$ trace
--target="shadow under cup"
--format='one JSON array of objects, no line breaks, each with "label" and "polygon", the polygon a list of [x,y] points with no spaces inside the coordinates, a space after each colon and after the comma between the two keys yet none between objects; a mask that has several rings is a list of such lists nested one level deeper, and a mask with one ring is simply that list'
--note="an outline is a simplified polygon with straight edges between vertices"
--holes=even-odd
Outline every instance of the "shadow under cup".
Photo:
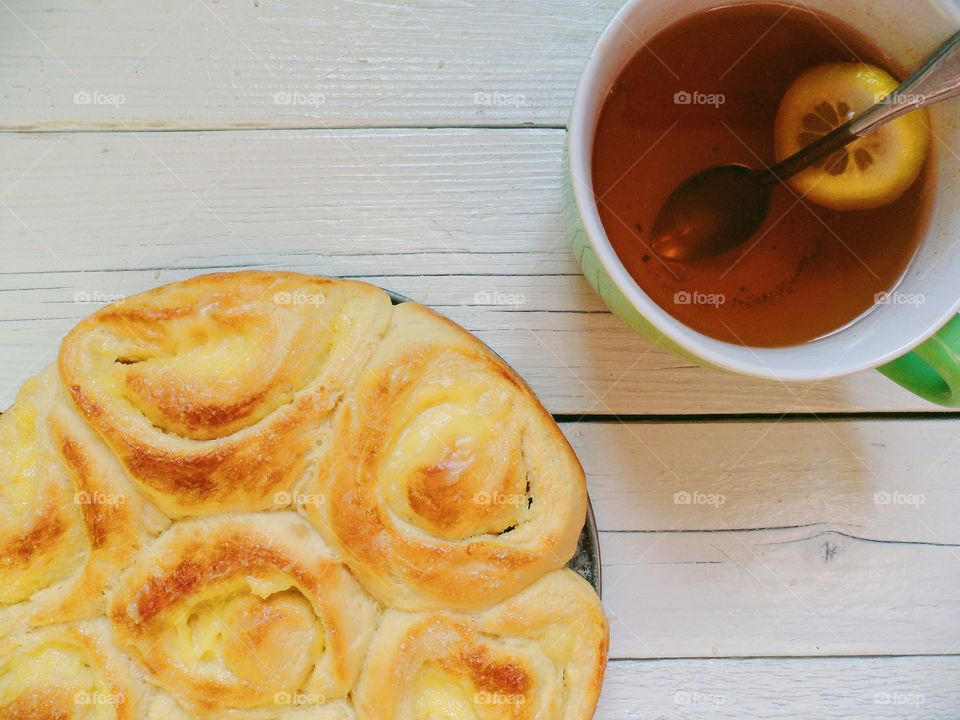
[{"label": "shadow under cup", "polygon": [[[817,381],[875,368],[921,397],[943,405],[960,407],[960,214],[960,100],[951,100],[931,108],[934,191],[928,231],[896,292],[902,296],[923,298],[923,303],[886,303],[837,333],[800,346],[784,348],[750,348],[721,341],[702,334],[677,321],[648,297],[628,273],[610,244],[597,211],[592,181],[592,141],[605,96],[619,73],[644,43],[674,22],[709,9],[727,5],[750,4],[758,0],[630,0],[605,30],[587,63],[576,94],[568,132],[568,153],[572,199],[568,206],[577,256],[585,275],[610,309],[629,325],[672,351],[705,365],[755,377],[785,381]],[[960,6],[951,0],[844,0],[803,0],[800,6],[852,25],[913,71],[960,27]]]}]

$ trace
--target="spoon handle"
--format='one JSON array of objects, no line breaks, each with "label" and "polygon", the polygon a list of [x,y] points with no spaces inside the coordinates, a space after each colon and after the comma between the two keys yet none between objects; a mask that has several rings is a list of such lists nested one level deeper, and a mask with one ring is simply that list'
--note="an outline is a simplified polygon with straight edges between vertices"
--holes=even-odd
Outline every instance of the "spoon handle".
[{"label": "spoon handle", "polygon": [[787,179],[859,138],[868,135],[882,125],[913,111],[960,95],[960,31],[939,48],[927,62],[890,94],[873,106],[843,125],[766,171],[760,180],[765,184],[769,184]]},{"label": "spoon handle", "polygon": [[867,135],[879,126],[910,112],[960,95],[960,31],[949,40],[917,71],[888,96],[852,121],[851,131],[859,137]]}]

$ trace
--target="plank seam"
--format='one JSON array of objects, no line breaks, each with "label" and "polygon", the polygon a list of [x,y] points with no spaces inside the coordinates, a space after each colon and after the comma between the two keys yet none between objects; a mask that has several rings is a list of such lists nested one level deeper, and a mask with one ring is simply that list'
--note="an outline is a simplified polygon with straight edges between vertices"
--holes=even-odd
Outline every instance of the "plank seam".
[{"label": "plank seam", "polygon": [[39,135],[46,134],[114,134],[137,133],[206,133],[249,132],[276,132],[280,133],[310,131],[416,131],[467,130],[490,131],[519,130],[548,130],[567,131],[566,124],[550,123],[546,124],[534,123],[511,124],[499,125],[494,123],[484,124],[463,124],[425,125],[410,124],[368,125],[326,125],[278,126],[262,125],[227,127],[202,126],[188,127],[153,127],[132,125],[113,127],[69,127],[65,128],[22,126],[12,126],[0,127],[0,135],[17,134]]},{"label": "plank seam", "polygon": [[569,413],[555,414],[554,418],[558,423],[571,425],[584,424],[657,424],[700,423],[754,423],[775,421],[782,423],[809,422],[888,421],[892,419],[909,420],[956,420],[960,411],[944,410],[932,410],[930,411],[865,411],[809,413],[720,413],[700,414],[582,414]]},{"label": "plank seam", "polygon": [[[662,529],[640,529],[634,530],[612,529],[600,529],[600,535],[621,535],[690,534],[753,533],[824,527],[822,531],[808,537],[762,543],[766,545],[785,545],[806,542],[828,535],[838,535],[848,539],[867,543],[880,544],[950,548],[960,547],[960,543],[951,543],[910,540],[894,540],[863,537],[832,528],[829,523],[811,523],[799,525],[746,528]],[[674,562],[668,564],[713,564],[698,562]]]},{"label": "plank seam", "polygon": [[916,653],[918,654],[860,655],[751,655],[739,656],[735,655],[713,656],[685,656],[648,658],[638,657],[609,657],[609,663],[658,663],[662,662],[673,663],[687,661],[700,661],[735,662],[748,661],[767,662],[776,660],[816,662],[826,660],[846,661],[853,660],[883,660],[936,658],[945,659],[960,659],[960,653]]}]

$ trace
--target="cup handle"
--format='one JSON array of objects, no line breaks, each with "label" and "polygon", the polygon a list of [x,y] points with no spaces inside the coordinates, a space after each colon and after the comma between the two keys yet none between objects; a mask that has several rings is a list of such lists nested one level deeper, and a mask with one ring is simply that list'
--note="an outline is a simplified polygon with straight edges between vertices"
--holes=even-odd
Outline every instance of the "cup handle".
[{"label": "cup handle", "polygon": [[960,407],[960,316],[958,316],[931,338],[912,352],[878,369],[884,375],[920,397],[937,404],[948,407]]}]

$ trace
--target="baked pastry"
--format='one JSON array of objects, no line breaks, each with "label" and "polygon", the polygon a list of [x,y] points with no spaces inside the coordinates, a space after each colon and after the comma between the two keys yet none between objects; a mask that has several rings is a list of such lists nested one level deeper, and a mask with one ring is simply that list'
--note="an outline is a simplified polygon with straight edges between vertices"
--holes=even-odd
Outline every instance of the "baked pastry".
[{"label": "baked pastry", "polygon": [[585,479],[579,463],[554,421],[510,368],[468,332],[414,302],[394,307],[386,293],[368,284],[287,273],[246,272],[208,276],[169,285],[106,307],[77,325],[62,344],[57,364],[26,383],[0,426],[0,720],[384,720],[404,718],[589,720],[605,665],[607,631],[598,599],[588,584],[562,568],[574,553],[586,511]]},{"label": "baked pastry", "polygon": [[61,375],[80,412],[96,427],[147,496],[171,517],[278,508],[277,498],[306,469],[312,450],[320,444],[324,419],[350,387],[389,321],[391,306],[387,294],[371,285],[294,274],[248,272],[203,276],[150,291],[105,308],[78,324],[66,337],[58,359]]},{"label": "baked pastry", "polygon": [[592,717],[600,692],[608,650],[608,629],[602,607],[591,586],[570,570],[560,570],[549,574],[513,598],[476,616],[439,612],[414,614],[392,610],[387,612],[373,644],[354,697],[359,717],[380,720],[411,720],[422,718],[513,720],[582,720]]},{"label": "baked pastry", "polygon": [[292,512],[262,513],[180,521],[142,552],[133,566],[124,574],[112,596],[108,613],[120,644],[147,671],[151,681],[171,694],[194,717],[277,718],[295,706],[318,706],[345,698],[355,684],[380,610],[307,522]]},{"label": "baked pastry", "polygon": [[141,720],[146,716],[149,690],[127,658],[115,647],[106,620],[100,620],[47,627],[0,639],[0,717],[4,720],[68,720],[84,718],[111,720]]},{"label": "baked pastry", "polygon": [[556,424],[514,372],[468,332],[419,304],[407,303],[396,306],[389,328],[358,379],[356,389],[339,407],[328,452],[308,492],[330,500],[303,510],[375,597],[389,607],[411,610],[475,610],[495,604],[523,589],[547,572],[563,567],[573,555],[586,513],[586,484],[580,464]]},{"label": "baked pastry", "polygon": [[26,383],[12,408],[0,417],[0,619],[0,637],[25,627],[78,619],[92,619],[104,613],[103,592],[109,579],[130,561],[142,543],[165,527],[168,521],[137,494],[117,461],[89,426],[74,412],[52,368]]}]

